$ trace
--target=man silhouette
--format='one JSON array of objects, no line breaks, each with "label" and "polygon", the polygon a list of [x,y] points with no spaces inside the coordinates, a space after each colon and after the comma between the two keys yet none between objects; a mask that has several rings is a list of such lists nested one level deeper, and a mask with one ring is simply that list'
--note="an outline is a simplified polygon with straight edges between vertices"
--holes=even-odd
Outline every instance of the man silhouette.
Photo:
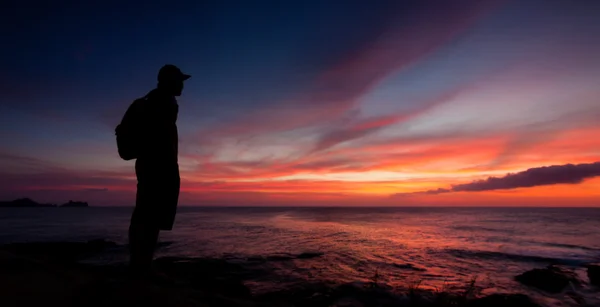
[{"label": "man silhouette", "polygon": [[178,105],[175,97],[181,95],[184,81],[192,77],[182,73],[180,69],[173,65],[167,64],[159,70],[157,87],[148,94],[140,105],[139,122],[141,133],[139,144],[139,152],[135,165],[137,184],[136,205],[132,215],[129,230],[130,266],[134,274],[144,275],[151,272],[151,266],[160,230],[172,230],[179,196],[180,180],[178,162],[178,133],[176,123],[178,112]]}]

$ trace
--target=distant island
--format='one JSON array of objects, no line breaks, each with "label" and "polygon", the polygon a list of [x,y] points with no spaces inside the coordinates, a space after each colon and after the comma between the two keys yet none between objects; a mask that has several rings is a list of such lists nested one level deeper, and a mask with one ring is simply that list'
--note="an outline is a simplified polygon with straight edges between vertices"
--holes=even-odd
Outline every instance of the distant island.
[{"label": "distant island", "polygon": [[75,201],[73,201],[69,200],[69,202],[61,205],[60,207],[87,207],[89,206],[87,202]]},{"label": "distant island", "polygon": [[88,202],[74,201],[69,200],[67,203],[60,205],[39,203],[29,198],[23,198],[10,201],[0,201],[0,207],[89,207]]},{"label": "distant island", "polygon": [[57,205],[55,204],[46,204],[38,203],[29,198],[20,198],[22,199],[18,199],[11,201],[0,201],[0,207],[57,207]]}]

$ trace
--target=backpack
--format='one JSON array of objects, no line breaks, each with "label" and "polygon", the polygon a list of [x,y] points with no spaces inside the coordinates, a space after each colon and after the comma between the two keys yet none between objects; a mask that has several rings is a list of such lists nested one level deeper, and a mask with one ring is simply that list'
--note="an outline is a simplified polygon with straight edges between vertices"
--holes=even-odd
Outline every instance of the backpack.
[{"label": "backpack", "polygon": [[142,135],[141,134],[140,120],[142,103],[147,100],[147,96],[136,99],[127,109],[121,121],[117,126],[115,130],[116,140],[118,152],[119,155],[122,159],[127,161],[138,158],[139,154]]}]

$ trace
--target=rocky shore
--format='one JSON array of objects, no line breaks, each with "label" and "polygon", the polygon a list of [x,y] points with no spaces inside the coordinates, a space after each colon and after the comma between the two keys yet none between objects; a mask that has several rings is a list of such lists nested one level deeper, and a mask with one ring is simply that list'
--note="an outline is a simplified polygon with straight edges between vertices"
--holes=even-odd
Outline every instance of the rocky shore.
[{"label": "rocky shore", "polygon": [[[249,268],[222,259],[165,257],[154,261],[157,274],[143,278],[136,278],[129,276],[125,265],[102,265],[86,264],[83,260],[118,247],[116,243],[102,240],[83,242],[19,243],[0,246],[0,306],[37,306],[41,305],[62,306],[273,306],[396,306],[470,306],[474,307],[527,306],[541,306],[524,294],[496,294],[480,297],[468,290],[454,293],[421,290],[417,287],[398,289],[375,283],[357,283],[337,285],[323,283],[303,285],[289,289],[257,294],[252,292],[245,282],[251,279],[269,278],[269,272]],[[577,281],[575,277],[564,271],[551,267],[523,273],[516,278],[520,283],[546,291],[561,291]],[[318,257],[319,254],[303,255],[297,257]],[[591,266],[594,275],[598,266]]]}]

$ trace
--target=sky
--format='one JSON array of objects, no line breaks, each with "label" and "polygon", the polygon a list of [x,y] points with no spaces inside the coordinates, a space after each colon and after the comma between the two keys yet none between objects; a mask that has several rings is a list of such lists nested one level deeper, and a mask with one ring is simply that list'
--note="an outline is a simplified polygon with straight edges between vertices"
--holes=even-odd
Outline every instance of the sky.
[{"label": "sky", "polygon": [[182,180],[180,205],[253,206],[600,206],[600,2],[592,0],[355,1],[351,0],[229,1],[49,1],[11,0],[2,6],[0,34],[4,41],[0,54],[0,200],[28,197],[41,202],[89,201],[91,206],[133,205],[136,185],[133,162],[120,160],[113,131],[131,102],[156,87],[156,75],[162,64],[173,64],[192,75],[179,99],[179,162]]}]

